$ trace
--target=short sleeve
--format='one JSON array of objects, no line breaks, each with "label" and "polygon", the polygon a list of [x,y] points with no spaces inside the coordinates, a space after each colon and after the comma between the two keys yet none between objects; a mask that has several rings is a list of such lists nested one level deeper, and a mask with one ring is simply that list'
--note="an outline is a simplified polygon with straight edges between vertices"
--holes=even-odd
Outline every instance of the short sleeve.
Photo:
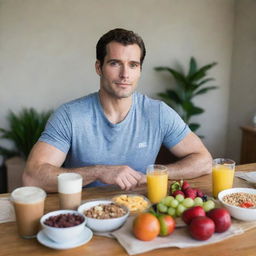
[{"label": "short sleeve", "polygon": [[188,126],[177,113],[176,111],[175,111],[166,104],[163,102],[161,102],[160,111],[161,122],[161,126],[163,133],[163,143],[167,148],[171,148],[180,142],[185,136],[191,132],[190,128]]},{"label": "short sleeve", "polygon": [[66,153],[68,152],[71,144],[71,140],[72,136],[71,135],[72,127],[70,117],[67,106],[63,105],[57,109],[52,115],[49,119],[44,130],[39,139],[39,141],[45,142],[57,148],[63,152]]}]

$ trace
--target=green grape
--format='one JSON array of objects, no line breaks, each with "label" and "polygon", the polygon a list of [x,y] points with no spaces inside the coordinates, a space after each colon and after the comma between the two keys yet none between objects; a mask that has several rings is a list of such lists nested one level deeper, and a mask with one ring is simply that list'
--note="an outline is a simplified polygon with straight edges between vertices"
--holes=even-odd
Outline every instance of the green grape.
[{"label": "green grape", "polygon": [[203,201],[201,197],[196,197],[194,200],[194,206],[203,206]]},{"label": "green grape", "polygon": [[179,202],[182,202],[184,200],[184,196],[180,194],[176,195],[175,199]]},{"label": "green grape", "polygon": [[162,213],[166,213],[168,209],[168,207],[162,203],[158,203],[157,206],[158,211]]},{"label": "green grape", "polygon": [[176,212],[177,216],[181,216],[183,212],[187,209],[183,204],[179,204],[176,210]]},{"label": "green grape", "polygon": [[182,202],[182,205],[186,207],[186,208],[190,208],[190,207],[194,206],[194,200],[193,199],[188,197],[189,198],[185,198]]},{"label": "green grape", "polygon": [[171,206],[172,208],[176,208],[179,204],[179,203],[175,198],[173,201],[172,199]]},{"label": "green grape", "polygon": [[161,203],[162,203],[167,206],[169,206],[167,207],[171,206],[171,203],[173,199],[174,201],[174,197],[172,196],[168,196],[166,197],[163,199],[162,199]]},{"label": "green grape", "polygon": [[168,213],[167,211],[168,215],[169,215],[173,217],[176,217],[176,212],[175,208],[169,207],[168,209]]},{"label": "green grape", "polygon": [[205,212],[207,212],[211,210],[215,207],[215,203],[211,200],[209,200],[203,203],[203,208]]}]

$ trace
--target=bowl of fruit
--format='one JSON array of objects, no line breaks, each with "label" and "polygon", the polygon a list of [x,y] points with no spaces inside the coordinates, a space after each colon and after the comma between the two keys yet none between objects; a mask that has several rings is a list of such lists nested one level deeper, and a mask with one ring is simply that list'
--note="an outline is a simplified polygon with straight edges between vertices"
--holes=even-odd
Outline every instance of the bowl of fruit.
[{"label": "bowl of fruit", "polygon": [[189,185],[187,181],[179,181],[171,184],[170,189],[170,195],[165,197],[159,203],[152,205],[151,210],[152,213],[157,215],[170,215],[174,218],[176,223],[176,227],[180,227],[187,226],[188,232],[194,239],[201,240],[206,240],[210,238],[215,232],[220,233],[224,232],[230,228],[231,224],[231,218],[229,212],[224,208],[219,208],[219,205],[217,204],[218,208],[216,208],[216,204],[214,200],[210,198],[198,189],[193,188]]},{"label": "bowl of fruit", "polygon": [[180,217],[181,217],[184,211],[192,207],[197,206],[201,206],[206,213],[214,208],[216,203],[200,190],[195,188],[192,188],[188,182],[182,180],[173,182],[170,186],[170,195],[164,198],[157,204],[152,205],[151,209],[161,214],[167,214],[175,218],[176,218],[176,227],[184,226],[185,224]]}]

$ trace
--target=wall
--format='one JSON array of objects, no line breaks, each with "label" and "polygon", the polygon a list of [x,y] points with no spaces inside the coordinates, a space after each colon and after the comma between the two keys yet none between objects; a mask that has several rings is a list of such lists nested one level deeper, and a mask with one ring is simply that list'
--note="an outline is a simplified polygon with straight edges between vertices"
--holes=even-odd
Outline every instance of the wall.
[{"label": "wall", "polygon": [[256,31],[255,27],[256,21],[256,0],[244,0],[242,1],[236,1],[235,15],[236,25],[235,23],[234,44],[234,48],[232,66],[232,75],[230,91],[229,121],[227,147],[227,155],[239,162],[240,156],[241,134],[240,126],[251,124],[253,115],[256,114],[256,68],[255,70],[256,62]]},{"label": "wall", "polygon": [[[216,60],[219,64],[208,73],[217,81],[210,85],[218,85],[219,89],[197,98],[197,103],[207,111],[194,120],[203,123],[199,133],[205,136],[204,142],[214,156],[225,156],[227,129],[230,75],[233,35],[234,5],[233,0],[134,0],[125,1],[115,0],[24,0],[0,0],[0,107],[0,127],[7,127],[5,116],[8,109],[18,111],[22,107],[34,107],[40,110],[54,108],[64,102],[98,90],[98,78],[94,71],[95,55],[95,44],[101,35],[112,28],[121,27],[134,30],[144,38],[147,49],[147,54],[139,87],[139,91],[155,97],[157,93],[165,90],[173,80],[168,78],[167,74],[154,72],[153,67],[161,65],[166,65],[175,67],[178,63],[187,68],[190,56],[195,56],[201,66]],[[8,145],[5,141],[1,142]]]}]

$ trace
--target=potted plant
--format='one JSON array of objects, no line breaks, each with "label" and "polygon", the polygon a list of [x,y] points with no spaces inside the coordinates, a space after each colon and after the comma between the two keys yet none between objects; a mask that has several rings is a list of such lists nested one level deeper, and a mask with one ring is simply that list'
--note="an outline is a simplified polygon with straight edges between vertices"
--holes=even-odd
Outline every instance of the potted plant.
[{"label": "potted plant", "polygon": [[191,122],[191,116],[202,114],[204,111],[204,109],[194,104],[193,100],[196,96],[207,93],[209,91],[217,88],[217,86],[210,86],[206,87],[205,84],[215,79],[207,77],[207,71],[213,67],[218,63],[214,62],[201,67],[198,67],[197,63],[194,57],[190,58],[188,74],[186,74],[182,71],[173,69],[173,68],[163,66],[155,67],[155,71],[168,71],[174,78],[176,82],[176,87],[169,89],[162,93],[157,94],[170,106],[178,112],[183,119],[189,126],[192,131],[196,131],[200,126],[200,124]]},{"label": "potted plant", "polygon": [[40,136],[52,111],[42,112],[38,112],[32,108],[24,108],[17,114],[11,111],[8,113],[7,118],[9,125],[9,129],[0,128],[0,138],[9,140],[14,146],[10,149],[0,146],[0,153],[4,158],[7,169],[8,191],[12,191],[16,187],[21,185],[21,178],[25,163],[30,151]]}]

